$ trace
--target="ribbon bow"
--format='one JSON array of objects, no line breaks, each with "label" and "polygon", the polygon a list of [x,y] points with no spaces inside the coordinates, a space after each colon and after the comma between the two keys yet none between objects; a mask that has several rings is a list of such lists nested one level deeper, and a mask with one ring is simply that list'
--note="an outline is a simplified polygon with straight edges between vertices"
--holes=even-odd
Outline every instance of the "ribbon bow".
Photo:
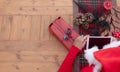
[{"label": "ribbon bow", "polygon": [[70,28],[68,28],[65,33],[63,37],[64,40],[69,40],[67,39],[72,38],[71,33],[72,35],[72,32]]},{"label": "ribbon bow", "polygon": [[115,30],[113,33],[113,36],[117,38],[120,38],[120,31],[119,30]]}]

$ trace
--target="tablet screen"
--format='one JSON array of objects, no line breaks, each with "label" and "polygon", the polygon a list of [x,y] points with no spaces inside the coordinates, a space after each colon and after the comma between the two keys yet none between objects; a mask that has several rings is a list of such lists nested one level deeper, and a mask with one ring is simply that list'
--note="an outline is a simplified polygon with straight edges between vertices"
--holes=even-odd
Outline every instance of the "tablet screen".
[{"label": "tablet screen", "polygon": [[98,45],[99,49],[102,49],[103,46],[111,42],[111,37],[110,36],[108,37],[96,36],[89,36],[88,40],[87,41],[87,47],[86,45],[87,49],[90,48],[91,48],[96,45],[97,47]]}]

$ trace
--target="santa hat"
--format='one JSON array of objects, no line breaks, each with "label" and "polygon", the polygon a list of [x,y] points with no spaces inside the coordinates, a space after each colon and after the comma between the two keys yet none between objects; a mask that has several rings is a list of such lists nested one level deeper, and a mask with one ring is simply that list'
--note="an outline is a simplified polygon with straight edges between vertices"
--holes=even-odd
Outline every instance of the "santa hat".
[{"label": "santa hat", "polygon": [[93,48],[97,48],[95,47],[92,48],[92,52],[91,50],[86,51],[88,50],[85,51],[85,57],[88,61],[89,63],[91,59],[91,56],[87,56],[90,55],[90,52],[93,53],[94,58],[93,56],[92,58],[94,61],[89,64],[93,63],[91,64],[95,65],[93,71],[94,72],[120,72],[120,41],[117,42],[112,42],[112,43],[105,46],[107,48],[105,48],[101,50],[93,49]]}]

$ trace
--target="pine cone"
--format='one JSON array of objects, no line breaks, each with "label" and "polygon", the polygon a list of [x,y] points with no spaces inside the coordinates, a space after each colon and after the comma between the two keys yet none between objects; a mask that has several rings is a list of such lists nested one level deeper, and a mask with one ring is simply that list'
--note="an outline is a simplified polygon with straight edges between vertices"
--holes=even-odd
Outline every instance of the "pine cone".
[{"label": "pine cone", "polygon": [[89,24],[90,23],[94,20],[94,17],[92,13],[85,13],[86,20]]},{"label": "pine cone", "polygon": [[99,18],[99,22],[100,21],[106,20],[108,16],[105,14]]},{"label": "pine cone", "polygon": [[76,17],[78,19],[84,19],[85,17],[83,13],[79,13]]},{"label": "pine cone", "polygon": [[74,22],[76,25],[80,25],[83,24],[84,20],[85,22],[85,17],[83,13],[79,13],[74,20]]},{"label": "pine cone", "polygon": [[82,24],[82,28],[84,29],[88,29],[89,27],[89,23],[88,22],[84,22],[84,24]]}]

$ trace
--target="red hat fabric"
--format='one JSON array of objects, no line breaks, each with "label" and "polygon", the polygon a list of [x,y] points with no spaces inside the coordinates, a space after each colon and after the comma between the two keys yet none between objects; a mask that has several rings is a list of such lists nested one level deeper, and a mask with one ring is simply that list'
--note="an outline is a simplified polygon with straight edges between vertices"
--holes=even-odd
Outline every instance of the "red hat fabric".
[{"label": "red hat fabric", "polygon": [[116,48],[112,48],[100,50],[94,53],[96,59],[101,62],[102,66],[102,71],[100,72],[120,72],[120,47],[114,47]]}]

